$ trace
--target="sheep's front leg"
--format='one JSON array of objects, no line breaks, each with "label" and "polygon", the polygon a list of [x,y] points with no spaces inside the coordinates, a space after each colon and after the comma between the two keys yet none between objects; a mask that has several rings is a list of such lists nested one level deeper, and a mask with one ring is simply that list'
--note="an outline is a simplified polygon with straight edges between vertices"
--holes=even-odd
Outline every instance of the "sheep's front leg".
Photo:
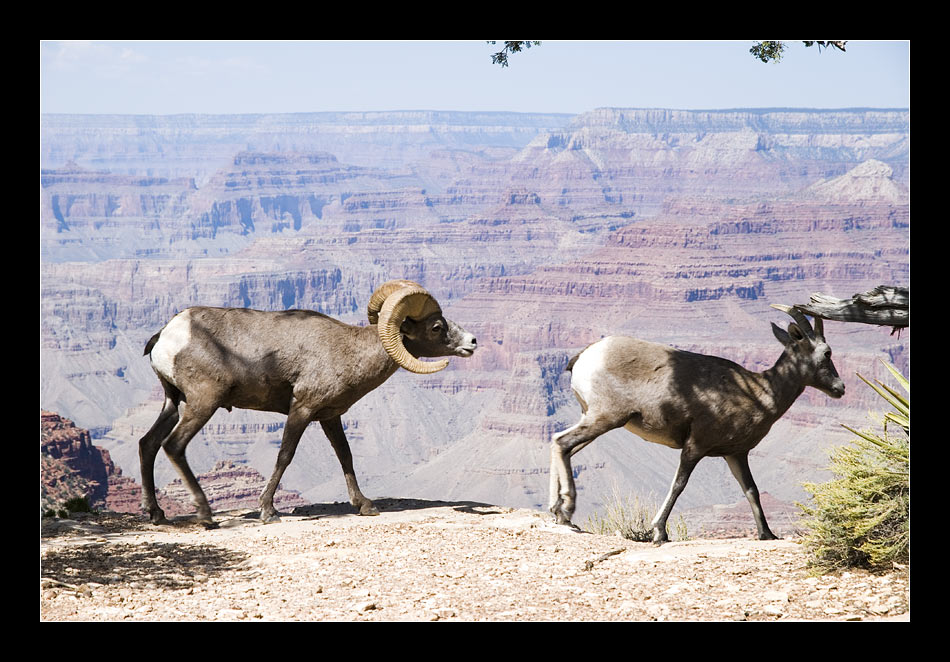
[{"label": "sheep's front leg", "polygon": [[351,504],[358,509],[360,515],[370,516],[379,514],[372,501],[363,495],[358,485],[353,466],[351,451],[342,425],[341,418],[337,417],[320,422],[341,464]]},{"label": "sheep's front leg", "polygon": [[669,492],[660,509],[652,522],[654,544],[659,545],[669,541],[667,530],[667,521],[671,511],[677,499],[684,489],[693,470],[702,456],[693,451],[688,441],[681,453],[679,465]]},{"label": "sheep's front leg", "polygon": [[292,405],[286,421],[274,471],[260,497],[260,519],[266,523],[276,522],[280,520],[279,515],[273,504],[273,499],[283,474],[293,458],[300,439],[311,419],[309,412]]},{"label": "sheep's front leg", "polygon": [[748,461],[748,452],[727,456],[725,459],[733,475],[739,483],[751,507],[760,540],[766,540],[779,539],[771,531],[768,525],[761,505],[759,493],[752,476]]}]

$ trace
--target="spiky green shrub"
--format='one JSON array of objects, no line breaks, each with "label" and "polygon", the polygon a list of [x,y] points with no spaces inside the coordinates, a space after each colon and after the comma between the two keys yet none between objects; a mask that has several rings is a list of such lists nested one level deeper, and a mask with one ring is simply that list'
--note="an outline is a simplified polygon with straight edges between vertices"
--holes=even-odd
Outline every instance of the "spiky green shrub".
[{"label": "spiky green shrub", "polygon": [[78,497],[74,497],[66,501],[63,505],[66,510],[70,513],[79,512],[92,512],[92,509],[86,496],[82,496]]},{"label": "spiky green shrub", "polygon": [[[657,502],[645,503],[635,494],[624,494],[615,486],[602,512],[596,512],[589,516],[583,529],[588,532],[606,535],[619,535],[627,539],[638,542],[651,542],[653,538],[652,518],[659,509]],[[671,540],[687,540],[687,529],[685,521],[682,517],[672,517],[668,522],[668,534]]]},{"label": "spiky green shrub", "polygon": [[72,514],[77,512],[86,513],[94,512],[86,496],[72,497],[66,501],[58,508],[47,508],[43,510],[42,517],[52,517],[67,518]]},{"label": "spiky green shrub", "polygon": [[96,484],[69,468],[63,459],[55,459],[41,451],[40,460],[40,471],[41,475],[40,488],[40,512],[44,517],[51,516],[67,517],[70,512],[66,504],[76,497],[80,499],[87,495],[92,494]]},{"label": "spiky green shrub", "polygon": [[909,556],[909,447],[910,433],[909,402],[910,384],[893,366],[885,364],[906,392],[906,396],[879,381],[875,384],[858,375],[894,409],[880,416],[879,429],[858,431],[846,426],[856,437],[851,443],[832,451],[830,468],[837,478],[822,484],[805,484],[804,488],[812,494],[812,506],[799,505],[805,515],[803,523],[809,532],[803,540],[810,553],[812,565],[824,571],[848,567],[879,569],[891,567],[893,563],[907,563]]}]

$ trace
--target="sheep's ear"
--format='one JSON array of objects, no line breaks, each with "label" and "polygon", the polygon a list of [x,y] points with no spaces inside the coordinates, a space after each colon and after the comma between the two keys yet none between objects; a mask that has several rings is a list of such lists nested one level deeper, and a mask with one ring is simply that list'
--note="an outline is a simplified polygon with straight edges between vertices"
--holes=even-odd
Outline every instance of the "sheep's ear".
[{"label": "sheep's ear", "polygon": [[796,342],[800,342],[806,339],[806,335],[796,323],[790,323],[788,327],[788,335]]},{"label": "sheep's ear", "polygon": [[418,334],[419,321],[407,317],[400,326],[400,332],[410,338],[415,338]]},{"label": "sheep's ear", "polygon": [[783,346],[787,346],[791,344],[792,340],[788,333],[782,329],[774,323],[771,324],[773,333],[775,336]]}]

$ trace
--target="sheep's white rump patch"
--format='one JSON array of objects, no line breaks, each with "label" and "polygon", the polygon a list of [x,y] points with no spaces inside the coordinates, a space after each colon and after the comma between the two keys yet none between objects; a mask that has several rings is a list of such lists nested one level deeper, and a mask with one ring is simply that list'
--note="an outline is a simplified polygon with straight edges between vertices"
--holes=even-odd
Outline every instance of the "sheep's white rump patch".
[{"label": "sheep's white rump patch", "polygon": [[190,341],[191,333],[190,310],[185,310],[174,317],[161,332],[159,339],[153,347],[149,357],[154,370],[168,381],[175,385],[174,368],[174,360],[177,355]]},{"label": "sheep's white rump patch", "polygon": [[594,379],[603,369],[606,359],[607,350],[613,339],[611,335],[594,343],[585,349],[573,366],[571,384],[573,390],[585,405],[590,402],[594,386]]},{"label": "sheep's white rump patch", "polygon": [[[583,404],[585,410],[591,402],[603,401],[604,395],[610,396],[611,382],[604,379],[610,349],[613,344],[624,339],[618,336],[608,336],[593,344],[583,351],[573,367],[571,385],[576,396]],[[631,420],[625,424],[624,428],[646,441],[678,449],[682,447],[677,441],[654,429],[648,429]],[[596,392],[600,392],[601,397],[599,399]]]}]

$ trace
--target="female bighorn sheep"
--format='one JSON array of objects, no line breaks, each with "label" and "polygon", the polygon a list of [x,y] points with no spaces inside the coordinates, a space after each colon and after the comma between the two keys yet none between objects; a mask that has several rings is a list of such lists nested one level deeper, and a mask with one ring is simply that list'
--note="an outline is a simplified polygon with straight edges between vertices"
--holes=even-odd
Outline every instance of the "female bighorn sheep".
[{"label": "female bighorn sheep", "polygon": [[310,422],[319,420],[341,463],[351,503],[364,515],[378,514],[371,501],[360,492],[354,472],[350,450],[340,418],[355,402],[387,380],[400,367],[424,375],[446,368],[449,359],[425,363],[417,357],[470,356],[476,349],[475,337],[444,317],[436,300],[421,286],[410,281],[388,281],[375,291],[368,304],[369,327],[351,326],[316,312],[303,310],[264,312],[250,309],[195,307],[180,312],[144,348],[164,389],[165,401],[157,420],[139,442],[144,507],[154,524],[167,521],[156,500],[153,469],[158,447],[162,447],[190,491],[197,510],[197,522],[214,527],[209,503],[185,459],[185,447],[218,408],[234,407],[284,413],[287,417],[274,471],[260,497],[261,519],[266,522],[280,519],[272,501],[279,482],[294,455],[300,437]]},{"label": "female bighorn sheep", "polygon": [[789,324],[787,332],[772,324],[773,334],[786,348],[773,367],[758,374],[725,359],[680,350],[628,337],[609,336],[587,347],[569,363],[572,389],[582,408],[581,421],[553,437],[551,446],[550,509],[559,524],[569,524],[575,508],[576,491],[569,458],[608,430],[623,427],[648,441],[681,450],[679,466],[668,495],[652,523],[654,544],[668,541],[666,523],[671,510],[698,461],[707,456],[723,456],[750,503],[760,539],[775,539],[765,520],[747,456],[808,385],[838,399],[846,390],[832,362],[830,348],[824,338],[822,320],[816,317],[814,330],[804,315],[793,307],[772,305],[792,316],[795,322]]}]

